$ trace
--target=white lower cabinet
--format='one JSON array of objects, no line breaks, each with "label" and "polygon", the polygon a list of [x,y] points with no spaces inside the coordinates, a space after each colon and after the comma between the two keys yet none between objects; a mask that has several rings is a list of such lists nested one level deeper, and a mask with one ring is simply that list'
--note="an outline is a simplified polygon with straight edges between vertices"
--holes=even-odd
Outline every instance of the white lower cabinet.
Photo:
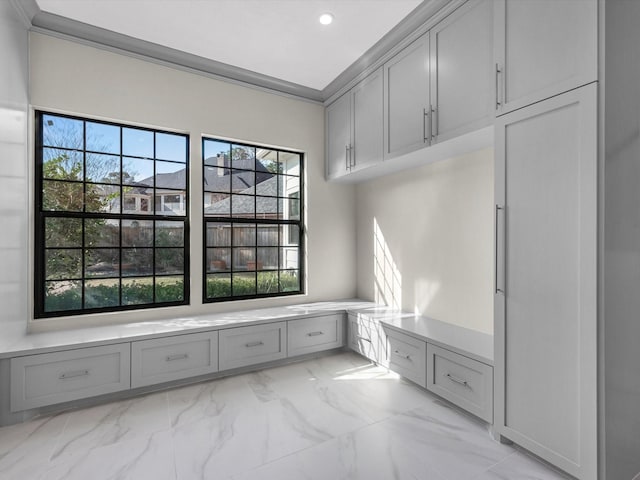
[{"label": "white lower cabinet", "polygon": [[459,354],[431,344],[427,344],[427,389],[486,421],[492,424],[493,418],[493,368],[487,365]]},{"label": "white lower cabinet", "polygon": [[388,340],[389,358],[389,369],[397,373],[423,387],[426,387],[426,373],[427,363],[426,342],[393,330],[387,329],[386,331]]},{"label": "white lower cabinet", "polygon": [[380,324],[358,316],[354,314],[349,314],[348,333],[348,347],[352,350],[362,355],[379,364],[387,366],[388,361],[386,337]]},{"label": "white lower cabinet", "polygon": [[220,370],[224,370],[257,364],[281,359],[287,357],[286,338],[286,322],[273,323],[225,329],[219,332],[219,364]]},{"label": "white lower cabinet", "polygon": [[189,334],[132,342],[131,347],[131,384],[133,388],[166,382],[216,372],[218,368],[218,331]]},{"label": "white lower cabinet", "polygon": [[11,359],[11,411],[19,411],[130,389],[130,343],[120,344],[25,356]]},{"label": "white lower cabinet", "polygon": [[344,314],[341,313],[332,315],[305,319],[288,321],[287,324],[288,348],[288,356],[294,356],[342,347],[344,343]]}]

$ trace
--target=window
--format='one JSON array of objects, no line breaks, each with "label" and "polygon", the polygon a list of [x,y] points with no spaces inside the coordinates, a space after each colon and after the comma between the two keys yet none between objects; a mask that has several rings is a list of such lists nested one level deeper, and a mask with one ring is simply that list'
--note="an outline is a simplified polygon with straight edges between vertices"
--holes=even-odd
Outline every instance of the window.
[{"label": "window", "polygon": [[298,153],[206,138],[203,140],[204,218],[204,302],[288,295],[303,292],[303,258],[302,155]]},{"label": "window", "polygon": [[[36,318],[182,304],[188,303],[188,243],[187,202],[188,136],[179,134],[41,112],[36,112],[35,313]],[[164,198],[163,208],[153,208],[153,199]]]}]

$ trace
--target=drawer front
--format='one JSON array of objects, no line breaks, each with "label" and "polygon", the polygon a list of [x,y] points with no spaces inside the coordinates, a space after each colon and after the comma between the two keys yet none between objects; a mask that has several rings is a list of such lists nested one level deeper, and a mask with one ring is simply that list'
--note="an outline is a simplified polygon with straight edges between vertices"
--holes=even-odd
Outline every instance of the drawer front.
[{"label": "drawer front", "polygon": [[428,358],[427,389],[441,396],[473,414],[490,423],[493,423],[493,371],[492,367],[442,348],[428,344],[427,349]]},{"label": "drawer front", "polygon": [[287,321],[288,350],[288,356],[292,356],[337,348],[343,346],[344,330],[344,314],[337,314],[327,316],[297,320]]},{"label": "drawer front", "polygon": [[380,324],[353,315],[349,315],[348,332],[348,346],[349,348],[381,365],[387,366],[387,344],[385,335]]},{"label": "drawer front", "polygon": [[218,368],[218,331],[190,334],[133,342],[131,346],[131,381],[132,387],[137,387],[149,385],[216,372]]},{"label": "drawer front", "polygon": [[11,359],[11,411],[18,411],[130,389],[130,343],[121,344],[20,357]]},{"label": "drawer front", "polygon": [[426,342],[419,340],[407,335],[388,329],[386,330],[389,347],[389,369],[416,383],[422,387],[426,387]]},{"label": "drawer front", "polygon": [[268,324],[227,329],[219,331],[219,362],[220,370],[224,370],[276,360],[287,357],[286,344],[286,322],[280,322]]}]

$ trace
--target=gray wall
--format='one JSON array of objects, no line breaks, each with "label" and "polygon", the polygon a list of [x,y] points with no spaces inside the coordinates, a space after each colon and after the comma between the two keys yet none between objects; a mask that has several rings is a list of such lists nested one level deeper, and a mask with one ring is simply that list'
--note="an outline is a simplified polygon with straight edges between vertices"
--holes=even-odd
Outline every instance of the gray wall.
[{"label": "gray wall", "polygon": [[606,478],[612,480],[629,480],[640,471],[640,28],[640,2],[628,0],[606,1],[605,22],[605,138],[604,303],[605,444]]}]

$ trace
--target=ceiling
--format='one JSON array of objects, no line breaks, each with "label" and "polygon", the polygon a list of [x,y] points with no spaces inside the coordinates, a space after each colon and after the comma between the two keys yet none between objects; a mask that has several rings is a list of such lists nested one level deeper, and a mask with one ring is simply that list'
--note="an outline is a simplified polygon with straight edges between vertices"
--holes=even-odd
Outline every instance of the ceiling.
[{"label": "ceiling", "polygon": [[[422,0],[35,0],[42,11],[195,55],[317,90],[323,89],[420,4]],[[331,25],[323,26],[318,21],[319,15],[328,11],[336,17]]]}]

